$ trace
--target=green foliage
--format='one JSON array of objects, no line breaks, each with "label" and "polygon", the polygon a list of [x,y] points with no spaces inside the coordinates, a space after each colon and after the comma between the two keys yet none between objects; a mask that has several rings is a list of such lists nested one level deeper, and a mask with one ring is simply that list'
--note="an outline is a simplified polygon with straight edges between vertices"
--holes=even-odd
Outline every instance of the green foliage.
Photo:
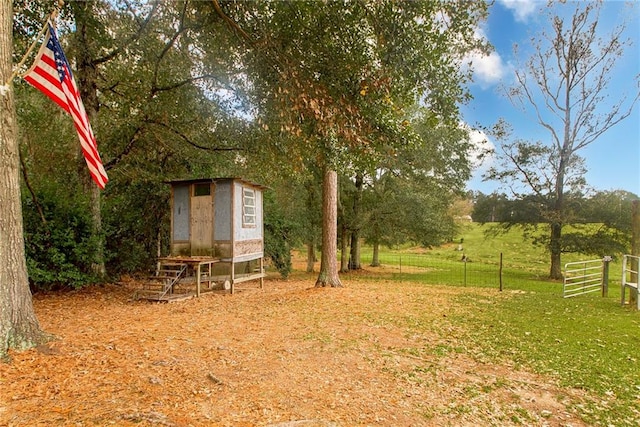
[{"label": "green foliage", "polygon": [[[162,180],[224,176],[254,176],[280,193],[278,203],[265,208],[266,245],[279,269],[288,274],[287,245],[297,241],[316,242],[320,230],[318,168],[329,157],[347,177],[357,169],[370,176],[381,167],[394,173],[407,164],[401,175],[408,181],[416,179],[416,185],[398,184],[405,194],[394,201],[414,208],[390,226],[390,215],[379,215],[376,224],[389,235],[382,239],[395,240],[390,231],[401,230],[403,240],[410,238],[425,244],[437,244],[452,234],[452,222],[444,213],[452,191],[461,188],[470,171],[466,159],[467,141],[458,130],[458,104],[469,98],[464,85],[470,75],[456,61],[471,49],[484,47],[473,33],[477,23],[485,17],[487,6],[483,1],[470,4],[430,1],[404,3],[372,1],[331,4],[320,2],[221,2],[222,12],[240,26],[235,28],[208,2],[67,2],[58,20],[61,41],[69,58],[77,60],[77,76],[92,115],[92,125],[111,179],[106,191],[101,194],[106,268],[113,275],[150,269],[159,244],[162,253],[167,249],[168,205]],[[75,182],[86,175],[70,119],[44,96],[26,85],[18,85],[18,113],[27,169],[39,173],[31,178],[37,189],[42,181]],[[49,5],[17,1],[15,5],[16,46],[24,52]],[[370,204],[352,223],[365,226],[375,206]],[[57,126],[43,129],[45,121]],[[240,38],[239,27],[249,36]],[[437,18],[442,15],[449,17],[446,23]]]},{"label": "green foliage", "polygon": [[580,221],[587,223],[592,223],[597,222],[602,223],[607,227],[616,229],[631,234],[632,228],[632,214],[632,201],[640,199],[640,196],[623,190],[615,190],[613,191],[600,191],[585,198],[580,205]]},{"label": "green foliage", "polygon": [[[42,188],[36,195],[37,205],[31,197],[23,196],[24,234],[28,273],[31,286],[34,291],[48,290],[71,287],[79,288],[95,281],[90,272],[90,266],[93,259],[91,236],[91,225],[86,202],[78,198],[71,198],[66,190],[54,185]],[[43,223],[39,214],[40,207],[47,223]]]},{"label": "green foliage", "polygon": [[585,225],[578,225],[571,227],[565,227],[568,231],[564,233],[561,240],[563,253],[577,253],[602,257],[606,255],[617,256],[627,253],[630,246],[630,235],[625,232],[607,226],[603,224],[589,224]]},{"label": "green foliage", "polygon": [[273,196],[272,196],[268,190],[265,194],[264,239],[264,246],[265,256],[271,259],[272,262],[282,277],[286,278],[290,274],[292,269],[291,258],[291,241],[294,236],[295,225],[289,220],[286,217],[278,206]]},{"label": "green foliage", "polygon": [[445,189],[438,185],[433,177],[426,178],[412,173],[404,178],[390,171],[380,172],[377,178],[372,180],[364,195],[365,204],[370,210],[367,228],[363,229],[363,233],[368,243],[378,243],[389,246],[399,245],[411,242],[427,247],[440,244],[452,239],[455,233],[455,224],[449,209],[454,193]]},{"label": "green foliage", "polygon": [[[271,141],[259,149],[278,152],[299,165],[316,164],[320,161],[345,168],[372,169],[387,158],[391,148],[404,146],[411,142],[414,133],[407,125],[408,112],[418,103],[427,106],[437,122],[458,123],[458,104],[468,98],[463,85],[467,77],[455,61],[471,49],[483,47],[472,31],[487,11],[484,2],[460,3],[427,1],[399,3],[391,1],[335,2],[230,2],[222,5],[222,12],[239,26],[247,51],[239,50],[250,84],[247,88],[255,107],[259,122],[271,136]],[[447,16],[449,25],[445,28],[437,18],[441,13]]]},{"label": "green foliage", "polygon": [[130,274],[150,271],[154,266],[159,250],[161,255],[168,255],[170,219],[169,186],[163,182],[143,181],[135,181],[125,185],[115,185],[108,189],[103,210],[103,226],[106,237],[106,265],[110,274]]}]

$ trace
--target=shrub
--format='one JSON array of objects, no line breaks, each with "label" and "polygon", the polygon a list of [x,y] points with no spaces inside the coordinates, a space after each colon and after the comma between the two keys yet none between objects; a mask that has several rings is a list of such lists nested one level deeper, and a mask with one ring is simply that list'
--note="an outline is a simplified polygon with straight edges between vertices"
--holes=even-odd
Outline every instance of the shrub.
[{"label": "shrub", "polygon": [[[68,287],[79,288],[94,281],[90,267],[93,260],[91,236],[91,225],[88,207],[78,198],[69,198],[69,191],[62,195],[52,186],[39,190],[35,198],[28,196],[23,197],[23,214],[26,258],[30,284],[34,292]],[[40,214],[40,207],[44,220]]]}]

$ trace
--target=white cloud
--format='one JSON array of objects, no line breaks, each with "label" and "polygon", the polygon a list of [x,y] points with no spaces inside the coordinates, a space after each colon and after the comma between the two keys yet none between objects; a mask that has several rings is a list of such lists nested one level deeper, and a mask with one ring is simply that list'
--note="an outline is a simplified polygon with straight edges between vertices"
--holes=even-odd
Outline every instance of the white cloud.
[{"label": "white cloud", "polygon": [[495,145],[483,131],[473,129],[464,123],[460,125],[468,130],[471,146],[469,153],[472,169],[472,174],[471,178],[467,184],[468,188],[475,191],[480,191],[486,194],[493,192],[497,188],[494,183],[484,181],[483,176],[494,163],[494,157]]},{"label": "white cloud", "polygon": [[467,124],[462,124],[463,127],[466,128],[469,134],[469,139],[471,143],[471,148],[469,152],[469,157],[471,161],[472,168],[477,171],[485,171],[492,165],[494,156],[495,146],[494,144],[484,132],[479,130],[470,128]]},{"label": "white cloud", "polygon": [[503,6],[511,11],[515,17],[516,21],[522,22],[526,22],[529,16],[535,13],[539,4],[539,0],[498,0]]},{"label": "white cloud", "polygon": [[[478,82],[484,89],[495,84],[502,80],[508,70],[503,62],[501,57],[495,50],[488,55],[480,51],[475,51],[465,56],[464,61],[473,71],[474,81]],[[478,27],[475,31],[475,37],[480,40],[486,40],[487,38],[483,30]]]},{"label": "white cloud", "polygon": [[506,68],[500,56],[497,52],[493,52],[488,55],[477,53],[472,54],[467,57],[474,74],[474,80],[478,82],[481,86],[485,87],[493,85],[501,81],[506,73]]}]

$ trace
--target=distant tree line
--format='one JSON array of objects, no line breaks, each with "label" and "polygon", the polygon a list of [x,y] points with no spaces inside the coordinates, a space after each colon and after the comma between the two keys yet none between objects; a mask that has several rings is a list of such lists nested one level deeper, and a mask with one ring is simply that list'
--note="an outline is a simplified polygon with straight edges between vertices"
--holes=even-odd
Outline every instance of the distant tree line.
[{"label": "distant tree line", "polygon": [[[560,245],[562,253],[579,253],[596,256],[619,255],[629,251],[632,232],[632,202],[638,199],[638,195],[622,190],[599,191],[586,195],[577,192],[565,194],[565,221]],[[528,195],[517,198],[512,198],[503,193],[494,192],[488,195],[478,192],[473,194],[474,207],[472,217],[475,222],[492,225],[488,230],[488,234],[501,232],[514,228],[522,230],[525,238],[538,245],[549,246],[549,234],[545,233],[550,223],[548,212],[552,197],[547,198],[534,195]]]}]

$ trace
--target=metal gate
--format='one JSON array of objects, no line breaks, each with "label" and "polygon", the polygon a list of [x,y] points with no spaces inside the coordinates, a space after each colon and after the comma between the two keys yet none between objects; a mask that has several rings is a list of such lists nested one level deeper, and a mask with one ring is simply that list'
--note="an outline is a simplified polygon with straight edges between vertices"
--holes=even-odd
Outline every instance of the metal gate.
[{"label": "metal gate", "polygon": [[625,292],[628,287],[630,294],[630,303],[635,299],[638,311],[640,308],[640,295],[638,295],[639,269],[640,271],[640,257],[632,255],[624,255],[623,262],[621,288],[621,304],[625,305]]},{"label": "metal gate", "polygon": [[575,262],[565,264],[563,286],[563,298],[568,298],[593,292],[597,292],[601,290],[603,286],[603,259]]}]

